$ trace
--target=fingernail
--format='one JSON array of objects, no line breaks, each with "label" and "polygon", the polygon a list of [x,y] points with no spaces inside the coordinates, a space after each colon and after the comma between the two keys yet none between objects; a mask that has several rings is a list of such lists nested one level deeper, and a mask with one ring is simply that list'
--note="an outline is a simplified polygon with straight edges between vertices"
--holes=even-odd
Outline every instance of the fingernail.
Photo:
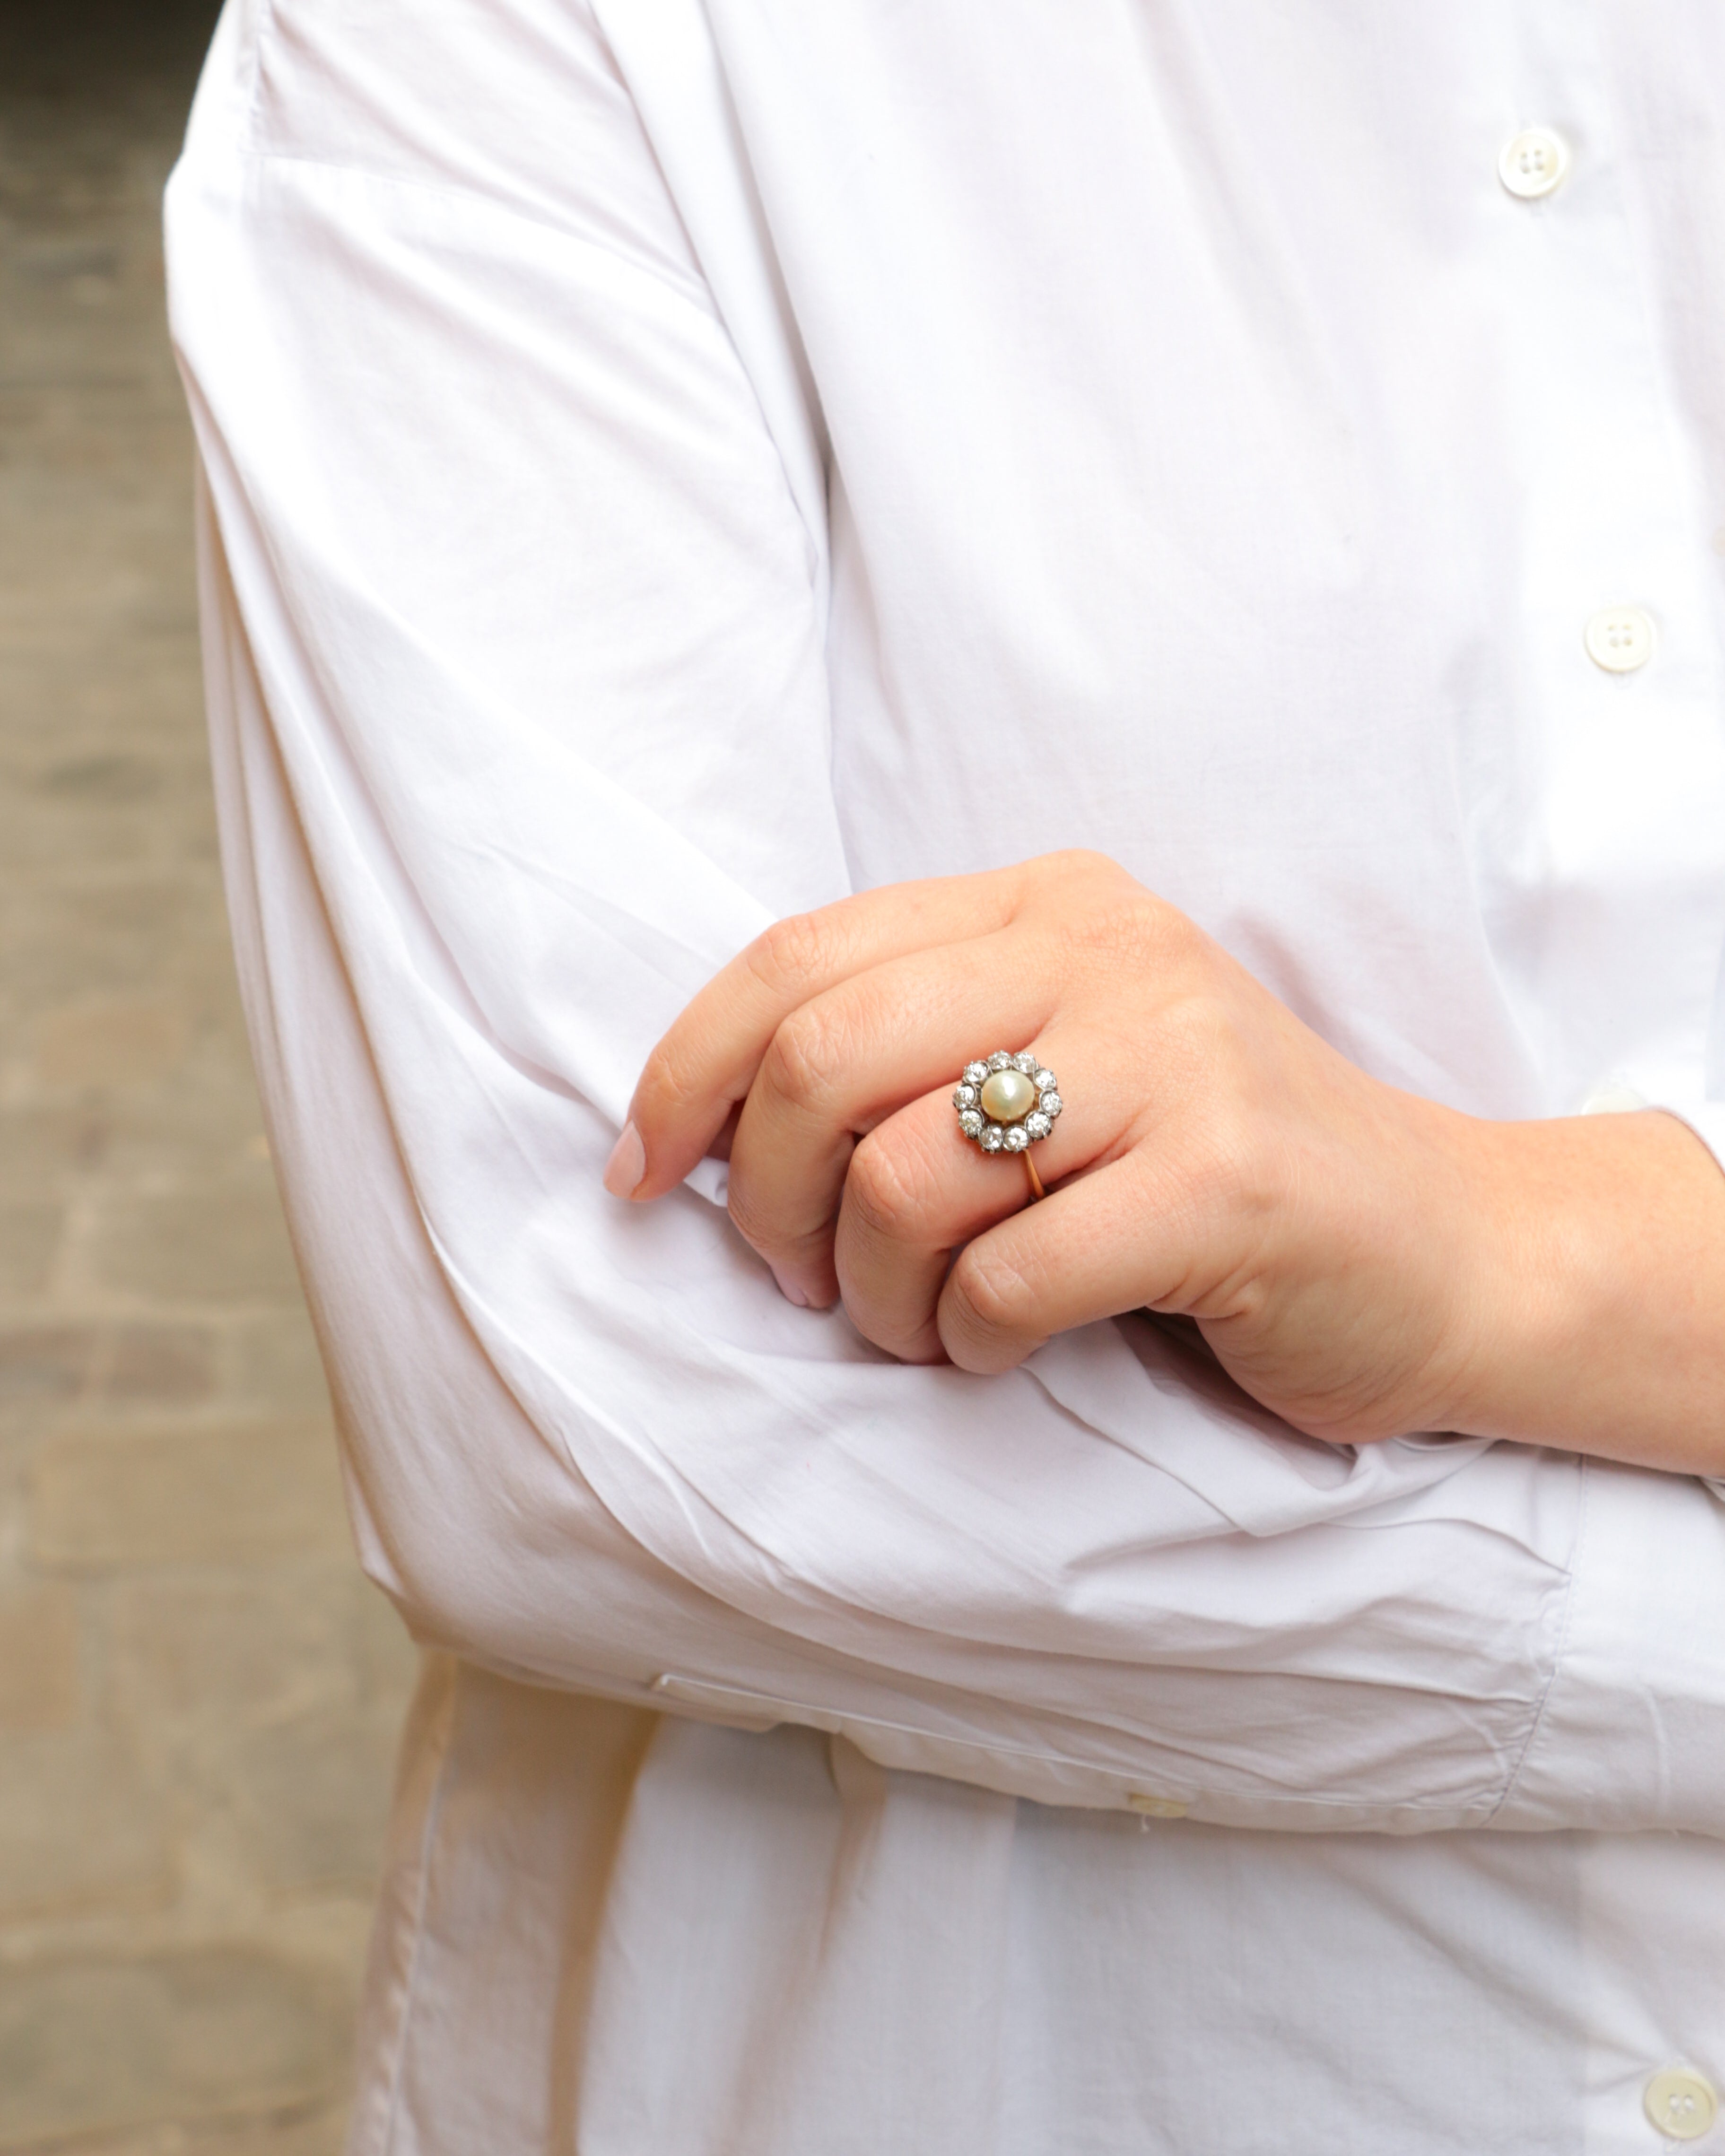
[{"label": "fingernail", "polygon": [[632,1120],[626,1124],[607,1162],[602,1178],[604,1188],[612,1194],[620,1198],[629,1198],[643,1180],[647,1168],[644,1143]]},{"label": "fingernail", "polygon": [[798,1307],[809,1307],[808,1297],[798,1286],[773,1268],[773,1276],[781,1292],[786,1299]]}]

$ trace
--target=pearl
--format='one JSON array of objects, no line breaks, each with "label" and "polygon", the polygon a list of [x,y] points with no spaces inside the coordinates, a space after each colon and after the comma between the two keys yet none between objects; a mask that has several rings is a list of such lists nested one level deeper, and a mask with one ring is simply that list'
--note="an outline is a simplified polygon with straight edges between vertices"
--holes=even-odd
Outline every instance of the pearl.
[{"label": "pearl", "polygon": [[1036,1104],[1036,1089],[1031,1079],[1013,1068],[991,1073],[981,1089],[981,1104],[986,1113],[998,1123],[1016,1122]]}]

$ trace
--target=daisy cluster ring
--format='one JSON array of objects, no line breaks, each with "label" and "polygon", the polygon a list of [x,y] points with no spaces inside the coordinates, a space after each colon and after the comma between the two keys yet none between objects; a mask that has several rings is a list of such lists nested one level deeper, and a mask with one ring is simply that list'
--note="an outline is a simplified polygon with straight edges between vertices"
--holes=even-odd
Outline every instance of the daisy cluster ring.
[{"label": "daisy cluster ring", "polygon": [[952,1096],[961,1134],[986,1152],[1024,1152],[1033,1143],[1049,1136],[1063,1106],[1055,1076],[1033,1051],[998,1051],[968,1064]]}]

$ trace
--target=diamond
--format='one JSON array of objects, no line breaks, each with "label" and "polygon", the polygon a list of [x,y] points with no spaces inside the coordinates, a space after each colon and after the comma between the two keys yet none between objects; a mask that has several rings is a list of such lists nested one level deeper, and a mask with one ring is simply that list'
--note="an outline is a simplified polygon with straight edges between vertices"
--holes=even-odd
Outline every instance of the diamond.
[{"label": "diamond", "polygon": [[987,1060],[988,1070],[992,1072],[1004,1070],[1012,1065],[1014,1059],[1008,1052],[1002,1050],[991,1053]]},{"label": "diamond", "polygon": [[1002,1142],[1004,1149],[1015,1152],[1023,1152],[1031,1142],[1023,1124],[1014,1124],[1005,1130]]},{"label": "diamond", "polygon": [[983,1128],[984,1118],[977,1110],[972,1108],[963,1111],[958,1116],[959,1127],[965,1137],[976,1139]]},{"label": "diamond", "polygon": [[963,1075],[964,1082],[975,1086],[979,1086],[989,1074],[988,1064],[982,1061],[973,1061],[967,1065]]},{"label": "diamond", "polygon": [[996,1152],[1001,1149],[1004,1140],[1004,1135],[1000,1126],[988,1122],[981,1131],[978,1142],[983,1152]]},{"label": "diamond", "polygon": [[1031,1112],[1024,1120],[1023,1127],[1030,1140],[1045,1139],[1052,1130],[1052,1119],[1039,1109]]},{"label": "diamond", "polygon": [[1012,1059],[1014,1065],[1019,1072],[1026,1075],[1034,1075],[1039,1068],[1039,1060],[1032,1051],[1026,1050],[1019,1053]]},{"label": "diamond", "polygon": [[1051,1070],[1043,1067],[1034,1070],[1034,1078],[1039,1093],[1056,1090],[1058,1082],[1055,1075]]},{"label": "diamond", "polygon": [[1064,1104],[1060,1093],[1053,1089],[1041,1093],[1039,1101],[1040,1112],[1050,1118],[1057,1117],[1062,1111]]},{"label": "diamond", "polygon": [[953,1096],[954,1106],[961,1111],[975,1106],[978,1098],[977,1086],[965,1081],[956,1087]]}]

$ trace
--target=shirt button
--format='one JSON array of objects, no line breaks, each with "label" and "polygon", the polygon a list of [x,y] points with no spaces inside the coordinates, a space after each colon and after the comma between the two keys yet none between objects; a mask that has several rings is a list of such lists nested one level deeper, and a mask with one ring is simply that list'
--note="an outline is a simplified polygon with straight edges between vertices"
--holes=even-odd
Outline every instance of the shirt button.
[{"label": "shirt button", "polygon": [[1589,656],[1604,670],[1625,674],[1640,669],[1651,656],[1655,641],[1652,619],[1640,608],[1620,607],[1601,609],[1588,623],[1584,637]]},{"label": "shirt button", "polygon": [[1522,199],[1538,198],[1553,192],[1564,178],[1569,164],[1568,148],[1560,137],[1548,129],[1532,128],[1517,134],[1502,147],[1497,166],[1502,185],[1512,195]]},{"label": "shirt button", "polygon": [[1595,1088],[1583,1102],[1580,1111],[1584,1115],[1594,1115],[1633,1112],[1645,1109],[1648,1104],[1645,1097],[1635,1089],[1621,1081],[1609,1081]]},{"label": "shirt button", "polygon": [[1709,2132],[1717,2114],[1717,2099],[1713,2087],[1702,2075],[1688,2067],[1673,2066],[1656,2073],[1649,2079],[1644,2092],[1644,2106],[1648,2119],[1661,2133],[1672,2140],[1697,2140]]}]

